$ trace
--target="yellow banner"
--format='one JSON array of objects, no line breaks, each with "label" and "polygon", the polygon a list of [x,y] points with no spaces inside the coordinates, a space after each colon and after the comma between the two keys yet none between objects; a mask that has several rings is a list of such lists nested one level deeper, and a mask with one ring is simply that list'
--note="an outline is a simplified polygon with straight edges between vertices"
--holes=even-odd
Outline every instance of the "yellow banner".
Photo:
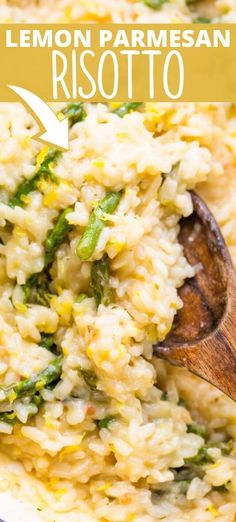
[{"label": "yellow banner", "polygon": [[236,101],[236,25],[232,24],[193,25],[181,24],[172,25],[108,24],[104,25],[92,24],[63,25],[59,24],[21,25],[0,25],[0,62],[1,68],[0,101],[17,101],[17,95],[10,89],[9,85],[22,87],[34,93],[46,101],[89,101],[93,102],[106,101],[202,101]]}]

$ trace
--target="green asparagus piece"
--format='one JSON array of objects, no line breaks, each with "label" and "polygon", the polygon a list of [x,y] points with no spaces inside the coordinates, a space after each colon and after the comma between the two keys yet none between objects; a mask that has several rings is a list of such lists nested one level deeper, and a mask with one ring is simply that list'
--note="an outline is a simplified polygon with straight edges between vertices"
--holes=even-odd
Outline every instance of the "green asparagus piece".
[{"label": "green asparagus piece", "polygon": [[194,24],[200,23],[198,24],[204,23],[208,24],[211,23],[211,19],[209,18],[204,17],[200,16],[196,18],[193,21]]},{"label": "green asparagus piece", "polygon": [[79,371],[83,378],[85,382],[91,390],[96,390],[97,386],[97,377],[94,371],[89,369],[81,368],[80,367]]},{"label": "green asparagus piece", "polygon": [[42,272],[33,274],[28,278],[26,282],[22,287],[24,295],[24,301],[23,299],[24,304],[29,302],[35,304],[40,304],[44,306],[50,306],[50,300],[52,295],[49,288],[50,281],[50,277],[47,270],[43,268]]},{"label": "green asparagus piece", "polygon": [[72,224],[71,226],[66,218],[68,213],[73,211],[73,208],[68,208],[62,211],[54,227],[50,233],[45,241],[44,245],[45,249],[45,267],[47,267],[53,260],[56,251],[65,238],[72,228]]},{"label": "green asparagus piece", "polygon": [[222,454],[225,456],[230,454],[234,446],[234,441],[231,439],[229,439],[229,440],[225,442],[221,442],[214,445],[214,447],[219,447],[217,448],[221,449]]},{"label": "green asparagus piece", "polygon": [[9,412],[0,413],[0,421],[9,424],[14,425],[18,420],[16,413],[13,411]]},{"label": "green asparagus piece", "polygon": [[193,433],[200,436],[206,440],[208,440],[207,439],[209,435],[207,427],[205,425],[197,423],[193,423],[187,426],[187,432],[189,433]]},{"label": "green asparagus piece", "polygon": [[51,334],[41,333],[41,337],[40,346],[41,346],[49,351],[53,353],[56,353],[57,351],[57,347],[56,343],[55,343],[52,335]]},{"label": "green asparagus piece", "polygon": [[201,447],[198,452],[195,456],[189,459],[186,459],[186,461],[199,465],[204,465],[210,463],[214,463],[214,461],[210,455],[208,453],[208,449],[214,448],[218,448],[221,449],[223,455],[229,455],[231,452],[233,448],[233,441],[231,438],[230,440],[226,442],[212,443],[206,444]]},{"label": "green asparagus piece", "polygon": [[79,294],[79,295],[76,300],[76,303],[79,304],[89,296],[86,295],[88,294],[83,293]]},{"label": "green asparagus piece", "polygon": [[160,400],[164,401],[168,401],[168,395],[167,391],[163,390],[161,395]]},{"label": "green asparagus piece", "polygon": [[23,380],[16,384],[6,387],[0,387],[0,402],[8,402],[12,403],[13,401],[22,397],[29,393],[32,395],[41,390],[54,381],[60,377],[62,370],[63,355],[61,355],[56,358],[42,371],[31,378]]},{"label": "green asparagus piece", "polygon": [[205,465],[210,463],[214,463],[214,461],[210,455],[208,453],[208,449],[210,449],[210,447],[215,447],[213,446],[203,445],[195,456],[188,459],[186,459],[186,461],[199,465]]},{"label": "green asparagus piece", "polygon": [[68,104],[61,112],[68,117],[69,122],[69,126],[70,128],[75,124],[78,122],[83,121],[86,117],[87,116],[86,111],[85,111],[83,102],[78,102],[74,103]]},{"label": "green asparagus piece", "polygon": [[21,287],[23,291],[24,296],[23,301],[24,304],[28,303],[30,300],[32,286],[37,282],[37,278],[39,274],[37,273],[38,274],[34,274],[28,278],[25,284]]},{"label": "green asparagus piece", "polygon": [[113,298],[112,294],[112,290],[109,285],[109,279],[110,275],[109,266],[109,259],[107,255],[104,255],[102,259],[92,263],[91,274],[91,286],[93,295],[96,301],[97,307],[101,304],[107,306],[112,302]]},{"label": "green asparagus piece", "polygon": [[92,255],[94,251],[101,233],[105,226],[104,213],[111,214],[115,211],[121,199],[122,191],[118,192],[111,192],[106,195],[97,205],[91,214],[89,220],[88,225],[77,246],[76,251],[77,255],[84,261],[89,259]]},{"label": "green asparagus piece", "polygon": [[47,270],[48,267],[53,260],[56,251],[67,235],[72,228],[65,216],[74,209],[70,208],[66,208],[60,215],[54,227],[46,239],[44,244],[45,248],[44,268],[41,272],[33,274],[28,278],[26,282],[22,287],[24,294],[24,304],[28,303],[39,304],[46,306],[50,306],[51,293],[49,288],[50,280],[50,276]]},{"label": "green asparagus piece", "polygon": [[178,406],[180,406],[186,408],[187,406],[186,400],[184,398],[180,397],[178,402]]},{"label": "green asparagus piece", "polygon": [[192,482],[189,480],[182,480],[184,481],[179,481],[179,493],[185,495],[186,495],[187,492],[190,484]]},{"label": "green asparagus piece", "polygon": [[175,482],[191,481],[192,479],[196,477],[201,478],[204,476],[204,471],[201,466],[186,462],[187,463],[183,466],[179,468],[172,468],[171,470],[174,474],[175,479],[174,477]]},{"label": "green asparagus piece", "polygon": [[144,4],[149,7],[155,10],[160,9],[161,6],[165,3],[169,1],[170,0],[144,0]]},{"label": "green asparagus piece", "polygon": [[123,104],[116,109],[112,111],[115,114],[121,118],[122,118],[127,114],[139,108],[142,104],[142,102],[127,102]]},{"label": "green asparagus piece", "polygon": [[98,420],[98,425],[99,429],[105,428],[108,429],[110,423],[116,420],[116,417],[112,416],[108,416],[104,418],[99,421]]},{"label": "green asparagus piece", "polygon": [[46,157],[37,169],[36,173],[34,175],[31,179],[21,183],[18,188],[14,196],[8,202],[9,206],[13,207],[17,206],[24,207],[24,198],[30,193],[35,190],[37,190],[39,182],[43,179],[50,178],[54,183],[58,183],[57,177],[53,174],[52,167],[58,160],[61,155],[61,152],[55,149],[50,149]]},{"label": "green asparagus piece", "polygon": [[[28,419],[28,420],[34,416],[39,412],[39,408],[43,403],[44,402],[42,396],[38,393],[36,394],[31,399],[31,403],[30,401],[29,406],[36,406],[37,410],[36,411],[34,407],[31,413],[29,410]],[[0,421],[13,425],[20,421],[19,420],[17,416],[17,414],[13,411],[9,412],[4,412],[0,413]]]}]

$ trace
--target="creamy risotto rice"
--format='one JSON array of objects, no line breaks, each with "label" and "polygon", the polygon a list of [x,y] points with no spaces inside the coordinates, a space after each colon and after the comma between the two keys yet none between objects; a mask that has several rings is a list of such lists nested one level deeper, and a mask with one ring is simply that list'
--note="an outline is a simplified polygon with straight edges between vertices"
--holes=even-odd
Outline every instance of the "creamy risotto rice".
[{"label": "creamy risotto rice", "polygon": [[[195,187],[204,198],[217,218],[236,264],[236,109],[234,104],[177,104],[167,103],[139,104],[130,111],[128,106],[93,104],[53,107],[70,117],[70,150],[62,154],[42,146],[30,138],[37,131],[35,123],[21,104],[0,103],[0,348],[1,352],[0,367],[0,518],[9,515],[4,505],[11,504],[9,494],[25,503],[25,511],[15,511],[15,520],[58,522],[184,522],[233,522],[236,518],[236,405],[217,389],[189,373],[152,358],[152,344],[164,339],[171,328],[176,311],[182,306],[177,289],[195,272],[188,264],[178,241],[179,219],[193,212],[189,190]],[[78,22],[82,21],[143,22],[192,22],[200,17],[214,21],[236,21],[236,0],[218,0],[211,2],[165,1],[159,9],[153,9],[141,1],[121,0],[2,1],[0,5],[0,22]]]}]

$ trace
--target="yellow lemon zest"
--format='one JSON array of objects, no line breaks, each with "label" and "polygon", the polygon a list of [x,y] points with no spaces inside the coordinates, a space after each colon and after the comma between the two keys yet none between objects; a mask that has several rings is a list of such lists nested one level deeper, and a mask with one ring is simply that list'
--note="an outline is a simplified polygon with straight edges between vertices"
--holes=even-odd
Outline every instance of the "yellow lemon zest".
[{"label": "yellow lemon zest", "polygon": [[52,204],[56,202],[58,196],[57,191],[58,190],[54,188],[48,192],[44,197],[43,202],[46,206],[50,207]]},{"label": "yellow lemon zest", "polygon": [[46,419],[45,426],[47,428],[53,430],[56,428],[55,422],[53,422],[53,420],[48,419],[47,421]]},{"label": "yellow lemon zest", "polygon": [[157,338],[157,334],[156,327],[155,325],[149,325],[147,329],[147,337],[149,342],[155,342]]},{"label": "yellow lemon zest", "polygon": [[137,272],[134,273],[136,279],[142,281],[146,280],[145,279],[145,276],[144,275]]},{"label": "yellow lemon zest", "polygon": [[147,116],[151,118],[152,121],[156,123],[160,122],[162,118],[165,114],[166,113],[166,109],[161,109],[157,108],[155,104],[149,104],[148,102],[147,107]]},{"label": "yellow lemon zest", "polygon": [[65,116],[62,112],[58,112],[60,113],[57,113],[57,116],[60,121],[62,121],[65,117]]},{"label": "yellow lemon zest", "polygon": [[67,6],[65,12],[65,17],[67,21],[70,21],[72,17],[72,8],[71,6]]},{"label": "yellow lemon zest", "polygon": [[65,356],[69,355],[69,351],[67,347],[63,346],[62,351],[64,356]]},{"label": "yellow lemon zest", "polygon": [[110,104],[109,104],[111,109],[114,110],[121,106],[123,104],[119,102],[110,102]]},{"label": "yellow lemon zest", "polygon": [[105,491],[111,487],[112,485],[112,483],[110,482],[108,482],[104,484],[103,485],[98,487],[97,489],[96,487],[96,491],[99,492]]},{"label": "yellow lemon zest", "polygon": [[113,239],[111,239],[108,244],[108,247],[110,244],[112,248],[113,247],[114,250],[117,255],[121,250],[122,250],[125,245],[125,241],[121,241]]},{"label": "yellow lemon zest", "polygon": [[105,162],[104,158],[98,158],[92,162],[93,166],[100,168],[103,168],[105,166]]},{"label": "yellow lemon zest", "polygon": [[42,192],[46,191],[47,187],[48,188],[50,183],[44,179],[41,179],[41,180],[37,182],[37,188]]},{"label": "yellow lemon zest", "polygon": [[118,358],[122,358],[126,353],[126,350],[123,344],[120,344],[118,348]]},{"label": "yellow lemon zest", "polygon": [[49,149],[49,148],[50,147],[46,146],[37,154],[36,161],[36,165],[37,167],[41,165],[48,153]]},{"label": "yellow lemon zest", "polygon": [[56,498],[59,498],[65,494],[68,490],[67,488],[63,488],[56,490],[54,494]]},{"label": "yellow lemon zest", "polygon": [[23,201],[25,205],[29,205],[31,201],[31,197],[29,193],[28,195],[23,195],[21,196],[21,200]]},{"label": "yellow lemon zest", "polygon": [[73,303],[70,301],[62,301],[64,302],[60,303],[59,309],[59,313],[62,315],[67,314],[65,313],[70,313],[73,307]]},{"label": "yellow lemon zest", "polygon": [[118,140],[122,140],[121,141],[127,138],[127,133],[125,132],[118,132],[117,135]]},{"label": "yellow lemon zest", "polygon": [[86,350],[87,355],[90,357],[94,356],[93,355],[93,350],[91,346],[88,346]]},{"label": "yellow lemon zest", "polygon": [[172,23],[175,24],[173,23],[179,24],[177,23],[182,23],[184,22],[180,19],[182,18],[177,17],[173,17],[175,18],[172,18],[171,23]]},{"label": "yellow lemon zest", "polygon": [[60,296],[63,290],[61,286],[61,285],[58,284],[60,283],[55,283],[55,287],[56,291]]},{"label": "yellow lemon zest", "polygon": [[53,488],[58,484],[59,478],[55,477],[52,477],[48,482],[48,487]]},{"label": "yellow lemon zest", "polygon": [[219,515],[219,511],[212,505],[213,506],[209,506],[207,509],[207,511],[208,511],[215,517]]},{"label": "yellow lemon zest", "polygon": [[14,229],[14,235],[18,236],[19,237],[24,237],[25,235],[25,233],[20,226],[16,225]]},{"label": "yellow lemon zest", "polygon": [[128,515],[127,522],[133,522],[135,519],[135,514],[132,514],[132,513]]},{"label": "yellow lemon zest", "polygon": [[42,389],[45,385],[46,384],[45,379],[42,379],[36,383],[35,388],[38,390]]},{"label": "yellow lemon zest", "polygon": [[123,410],[125,403],[123,402],[117,401],[116,406],[118,411],[121,412]]},{"label": "yellow lemon zest", "polygon": [[59,462],[61,462],[63,461],[65,456],[69,454],[73,453],[79,450],[80,448],[80,444],[82,441],[85,435],[85,433],[84,433],[79,437],[78,444],[69,446],[64,448],[60,453],[59,456]]},{"label": "yellow lemon zest", "polygon": [[208,469],[213,469],[218,468],[221,464],[222,463],[218,461],[213,464],[209,466],[208,465]]},{"label": "yellow lemon zest", "polygon": [[22,143],[22,148],[28,148],[28,147],[30,144],[30,139],[31,139],[30,135],[27,135],[24,139]]},{"label": "yellow lemon zest", "polygon": [[15,402],[14,401],[17,397],[17,395],[14,390],[10,390],[12,391],[9,393],[9,402],[11,403]]},{"label": "yellow lemon zest", "polygon": [[15,302],[14,305],[17,310],[22,313],[25,313],[27,310],[27,306],[24,304],[19,302]]}]

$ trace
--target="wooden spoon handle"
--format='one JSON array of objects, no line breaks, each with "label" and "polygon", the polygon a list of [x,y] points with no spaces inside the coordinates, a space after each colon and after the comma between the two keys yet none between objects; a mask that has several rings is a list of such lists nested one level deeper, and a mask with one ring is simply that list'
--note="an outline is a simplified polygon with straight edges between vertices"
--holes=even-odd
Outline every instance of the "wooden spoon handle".
[{"label": "wooden spoon handle", "polygon": [[157,356],[161,357],[178,366],[183,366],[197,375],[203,378],[212,384],[216,386],[234,400],[236,401],[236,327],[233,313],[227,315],[217,329],[211,334],[201,341],[190,344],[181,344],[178,346],[160,346],[156,348],[155,352]]}]

